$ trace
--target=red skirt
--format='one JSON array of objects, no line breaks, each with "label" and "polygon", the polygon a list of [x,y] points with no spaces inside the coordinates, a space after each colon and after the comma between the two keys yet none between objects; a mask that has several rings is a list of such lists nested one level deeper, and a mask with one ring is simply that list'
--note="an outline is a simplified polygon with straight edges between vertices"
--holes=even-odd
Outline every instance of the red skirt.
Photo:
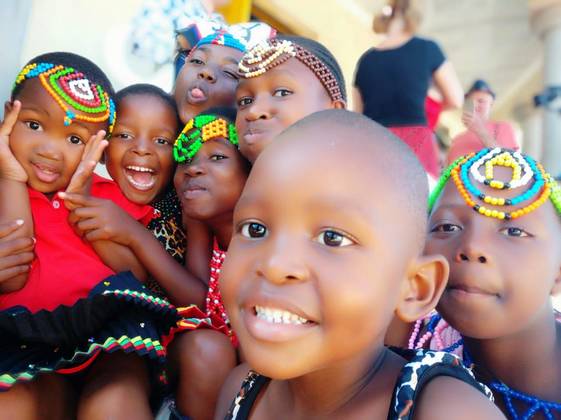
[{"label": "red skirt", "polygon": [[390,131],[405,142],[412,150],[420,161],[426,172],[435,178],[439,178],[441,169],[439,162],[439,157],[438,148],[434,134],[427,126],[400,126],[398,127],[387,127]]}]

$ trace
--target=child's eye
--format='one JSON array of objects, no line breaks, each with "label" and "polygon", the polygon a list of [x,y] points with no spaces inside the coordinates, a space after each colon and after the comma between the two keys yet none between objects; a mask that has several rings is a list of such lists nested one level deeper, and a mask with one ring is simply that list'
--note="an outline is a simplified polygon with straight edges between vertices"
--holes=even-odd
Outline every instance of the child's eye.
[{"label": "child's eye", "polygon": [[239,78],[238,74],[237,73],[230,70],[224,70],[224,72],[226,75],[228,77],[234,80],[238,80]]},{"label": "child's eye", "polygon": [[171,142],[168,140],[164,138],[159,138],[155,139],[156,144],[163,145],[171,145]]},{"label": "child's eye", "polygon": [[354,244],[355,242],[342,233],[337,232],[333,230],[325,230],[320,233],[315,239],[315,240],[324,245],[331,247],[344,247],[349,246]]},{"label": "child's eye", "polygon": [[292,94],[293,92],[287,89],[281,88],[280,88],[276,90],[275,91],[273,95],[273,96],[278,97],[284,97]]},{"label": "child's eye", "polygon": [[528,233],[523,230],[519,228],[513,227],[508,227],[501,230],[499,232],[507,236],[514,237],[526,237],[530,236]]},{"label": "child's eye", "polygon": [[267,232],[267,228],[263,225],[259,223],[255,222],[247,222],[242,225],[240,229],[242,236],[249,238],[262,238],[266,236]]},{"label": "child's eye", "polygon": [[26,121],[25,124],[29,129],[36,131],[40,131],[42,129],[41,124],[35,121]]},{"label": "child's eye", "polygon": [[205,63],[201,60],[197,58],[191,58],[189,61],[189,63],[195,64],[197,65],[201,65]]},{"label": "child's eye", "polygon": [[214,154],[209,158],[212,160],[218,161],[219,160],[227,159],[227,156],[219,154]]},{"label": "child's eye", "polygon": [[111,136],[114,137],[122,139],[127,140],[133,139],[132,138],[132,136],[130,134],[124,133],[118,133]]},{"label": "child's eye", "polygon": [[85,144],[81,138],[77,136],[73,135],[69,137],[68,140],[71,144],[80,145],[81,145]]},{"label": "child's eye", "polygon": [[432,228],[430,232],[434,233],[435,232],[443,232],[447,233],[460,231],[463,229],[459,226],[451,223],[441,223],[443,224],[439,224]]},{"label": "child's eye", "polygon": [[253,101],[253,98],[249,97],[246,96],[239,99],[238,102],[237,101],[239,107],[242,107],[250,105]]}]

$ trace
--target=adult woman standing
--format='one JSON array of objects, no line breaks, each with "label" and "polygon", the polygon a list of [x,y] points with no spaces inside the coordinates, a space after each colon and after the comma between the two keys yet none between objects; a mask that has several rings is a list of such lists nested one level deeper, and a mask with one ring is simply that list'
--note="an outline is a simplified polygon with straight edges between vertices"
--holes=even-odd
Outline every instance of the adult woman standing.
[{"label": "adult woman standing", "polygon": [[440,47],[434,41],[418,37],[415,33],[422,20],[422,0],[392,0],[383,9],[381,14],[375,16],[373,28],[376,33],[383,33],[387,36],[379,45],[366,51],[361,57],[356,67],[353,95],[354,109],[387,127],[410,146],[419,158],[427,172],[433,177],[437,177],[440,171],[437,148],[433,133],[428,126],[424,106],[429,86],[432,82],[441,94],[443,108],[460,108],[463,102],[463,91],[452,65],[446,58]]}]

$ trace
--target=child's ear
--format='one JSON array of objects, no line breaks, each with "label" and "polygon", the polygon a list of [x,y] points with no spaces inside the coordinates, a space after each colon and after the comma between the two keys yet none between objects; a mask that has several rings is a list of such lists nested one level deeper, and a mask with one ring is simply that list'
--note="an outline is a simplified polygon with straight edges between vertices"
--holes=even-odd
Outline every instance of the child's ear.
[{"label": "child's ear", "polygon": [[396,315],[402,320],[409,323],[414,322],[430,312],[435,308],[447,284],[449,272],[449,265],[446,259],[440,255],[427,255],[419,257],[412,265],[408,277],[402,284],[402,293],[400,301],[396,310]]}]

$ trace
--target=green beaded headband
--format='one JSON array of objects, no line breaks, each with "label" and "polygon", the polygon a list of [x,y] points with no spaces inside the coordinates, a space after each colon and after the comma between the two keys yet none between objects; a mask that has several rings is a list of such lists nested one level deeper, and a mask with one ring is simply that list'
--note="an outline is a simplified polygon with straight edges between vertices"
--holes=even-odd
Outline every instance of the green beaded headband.
[{"label": "green beaded headband", "polygon": [[238,148],[238,137],[235,125],[225,119],[215,115],[202,114],[188,121],[184,128],[174,143],[173,154],[175,161],[180,164],[188,162],[195,156],[202,146],[204,142],[218,138],[223,138]]},{"label": "green beaded headband", "polygon": [[[519,152],[501,148],[485,149],[457,159],[444,171],[430,197],[428,205],[430,213],[451,177],[456,187],[466,204],[482,215],[503,220],[515,219],[523,216],[537,209],[549,198],[558,214],[561,215],[561,188],[551,176],[544,171],[543,167],[532,158]],[[509,199],[493,196],[484,193],[478,188],[477,184],[485,185],[497,190],[516,189],[523,191],[518,195]],[[508,167],[512,169],[512,179],[508,182],[504,182],[494,179],[494,166]],[[514,206],[521,205],[513,211],[507,212],[499,209],[504,206]],[[484,167],[484,174],[479,170]]]},{"label": "green beaded headband", "polygon": [[[18,75],[14,84],[14,89],[26,80],[38,77],[43,87],[53,98],[65,113],[64,125],[69,126],[74,119],[92,123],[109,121],[108,136],[112,133],[116,118],[116,112],[114,103],[105,90],[99,85],[88,80],[84,74],[70,67],[48,63],[33,63],[25,66]],[[75,110],[80,111],[87,115],[78,114],[69,108],[69,106]],[[92,114],[103,114],[100,116],[89,116]]]}]

